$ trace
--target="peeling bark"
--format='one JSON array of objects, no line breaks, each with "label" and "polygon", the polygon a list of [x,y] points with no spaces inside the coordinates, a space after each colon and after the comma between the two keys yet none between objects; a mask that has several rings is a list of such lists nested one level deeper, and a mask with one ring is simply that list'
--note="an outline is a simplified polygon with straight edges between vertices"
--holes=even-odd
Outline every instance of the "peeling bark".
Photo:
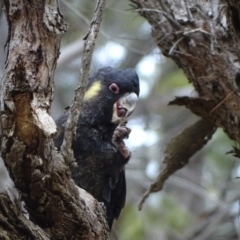
[{"label": "peeling bark", "polygon": [[[2,82],[1,91],[1,154],[9,173],[26,204],[26,208],[30,217],[30,221],[22,214],[16,214],[17,210],[9,211],[9,217],[6,217],[5,208],[0,207],[0,228],[3,229],[4,239],[18,239],[22,238],[43,239],[108,239],[109,231],[105,216],[105,208],[90,195],[76,187],[71,177],[71,173],[62,156],[55,148],[52,139],[57,130],[55,123],[49,114],[53,93],[53,78],[59,51],[61,37],[68,29],[59,10],[57,0],[36,1],[16,0],[4,0],[6,15],[9,26],[9,34],[7,43],[8,53],[6,64],[6,72]],[[12,203],[7,195],[1,194],[0,201],[10,208]],[[21,234],[17,231],[21,231],[21,222],[24,222]],[[16,218],[19,224],[11,220]]]}]

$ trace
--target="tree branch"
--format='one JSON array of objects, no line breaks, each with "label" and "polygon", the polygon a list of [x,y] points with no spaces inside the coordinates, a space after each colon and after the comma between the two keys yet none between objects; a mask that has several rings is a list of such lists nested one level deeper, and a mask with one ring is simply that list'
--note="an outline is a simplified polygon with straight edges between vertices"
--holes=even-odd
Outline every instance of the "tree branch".
[{"label": "tree branch", "polygon": [[145,192],[139,204],[139,209],[141,210],[143,204],[148,197],[151,193],[156,192],[162,190],[164,184],[167,179],[178,170],[182,168],[188,164],[190,158],[198,151],[209,141],[216,130],[216,127],[212,123],[207,120],[201,119],[188,127],[168,142],[164,150],[163,166],[159,174],[156,179],[151,185],[149,189]]},{"label": "tree branch", "polygon": [[[8,46],[8,55],[6,63],[6,72],[2,82],[1,91],[1,125],[2,129],[1,140],[1,154],[9,173],[26,204],[26,208],[31,219],[26,221],[25,216],[20,215],[17,219],[20,225],[22,218],[30,228],[42,228],[45,233],[45,239],[109,239],[109,230],[103,207],[90,195],[83,190],[76,187],[71,177],[71,171],[66,165],[63,157],[54,146],[52,137],[56,132],[56,126],[49,113],[50,106],[52,99],[54,73],[59,52],[60,41],[67,28],[55,0],[48,0],[40,2],[21,0],[4,0],[9,29]],[[8,229],[4,228],[8,237],[13,236],[15,228],[12,224]],[[86,71],[83,77],[87,79]],[[89,63],[83,66],[89,67]],[[0,226],[4,226],[3,221]],[[34,239],[43,239],[39,237]]]},{"label": "tree branch", "polygon": [[79,83],[75,92],[75,94],[70,110],[70,115],[67,121],[65,131],[64,139],[63,143],[61,147],[61,152],[66,162],[69,166],[73,167],[75,166],[73,153],[72,148],[72,142],[75,136],[76,129],[79,115],[83,104],[83,98],[85,93],[85,89],[88,78],[93,51],[99,30],[99,27],[102,19],[102,15],[105,5],[106,0],[98,0],[97,4],[93,18],[90,24],[90,28],[87,34],[84,39],[85,43],[82,60],[81,66],[80,70]]},{"label": "tree branch", "polygon": [[[130,1],[135,3],[135,7],[139,12],[143,16],[152,24],[153,36],[157,45],[165,56],[170,57],[181,67],[187,76],[190,82],[192,82],[201,99],[213,101],[217,104],[222,102],[221,108],[216,108],[214,112],[219,117],[213,121],[218,126],[223,128],[230,138],[240,142],[239,131],[240,114],[237,110],[240,106],[240,101],[237,93],[238,89],[235,83],[235,79],[239,68],[238,58],[235,46],[238,46],[239,42],[232,36],[236,36],[234,28],[229,28],[231,35],[227,34],[225,26],[222,25],[222,19],[226,17],[224,11],[217,12],[212,10],[212,6],[207,2],[199,0],[197,1],[188,1],[187,7],[183,0],[179,1],[170,1],[168,5],[160,4],[154,0],[147,1],[137,0]],[[236,1],[229,1],[228,5],[233,6],[233,2],[239,6]],[[233,118],[235,119],[234,123],[228,120]],[[144,9],[153,9],[154,11],[147,11]],[[189,19],[189,10],[191,13],[191,19]],[[165,16],[172,16],[171,20]],[[161,25],[157,24],[161,21]],[[230,96],[227,95],[232,92]]]},{"label": "tree branch", "polygon": [[[221,127],[231,139],[240,143],[240,114],[239,110],[240,106],[239,89],[238,85],[239,78],[240,34],[239,22],[240,18],[240,2],[236,0],[222,0],[217,7],[211,1],[195,0],[183,0],[161,1],[151,0],[147,1],[141,0],[130,0],[133,4],[133,8],[148,20],[152,27],[152,34],[155,42],[165,56],[171,58],[184,71],[190,82],[194,85],[195,89],[198,94],[197,98],[184,97],[178,98],[171,102],[173,104],[184,105],[194,113],[210,122],[217,127]],[[161,189],[165,180],[179,167],[174,168],[176,161],[172,157],[168,162],[167,166],[150,188],[144,197],[148,196],[150,192]]]}]

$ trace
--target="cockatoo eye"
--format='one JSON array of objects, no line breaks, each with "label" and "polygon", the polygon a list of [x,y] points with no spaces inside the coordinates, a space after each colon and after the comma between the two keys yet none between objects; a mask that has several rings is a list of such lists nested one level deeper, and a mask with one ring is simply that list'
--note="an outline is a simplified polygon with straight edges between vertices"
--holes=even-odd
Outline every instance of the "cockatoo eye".
[{"label": "cockatoo eye", "polygon": [[109,86],[109,88],[112,92],[116,94],[119,93],[119,88],[117,84],[113,83]]}]

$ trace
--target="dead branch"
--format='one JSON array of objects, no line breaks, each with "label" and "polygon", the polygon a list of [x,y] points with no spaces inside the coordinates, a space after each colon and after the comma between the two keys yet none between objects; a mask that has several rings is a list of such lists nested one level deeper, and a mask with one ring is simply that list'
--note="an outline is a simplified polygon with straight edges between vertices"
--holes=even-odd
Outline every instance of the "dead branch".
[{"label": "dead branch", "polygon": [[98,0],[97,4],[93,18],[91,22],[89,31],[85,37],[84,36],[85,43],[82,60],[80,70],[79,83],[75,92],[75,94],[70,110],[70,114],[66,124],[64,140],[61,149],[61,153],[69,167],[72,163],[74,168],[74,159],[73,152],[71,148],[73,139],[75,135],[78,119],[79,114],[81,110],[83,103],[83,99],[86,85],[88,78],[93,51],[99,30],[100,24],[102,19],[102,15],[105,5],[106,0]]}]

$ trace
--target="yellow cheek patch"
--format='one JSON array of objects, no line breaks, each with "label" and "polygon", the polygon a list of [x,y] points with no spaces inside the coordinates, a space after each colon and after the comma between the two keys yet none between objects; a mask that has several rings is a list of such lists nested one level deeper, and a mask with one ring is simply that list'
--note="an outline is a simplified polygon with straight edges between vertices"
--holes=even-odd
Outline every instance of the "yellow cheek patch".
[{"label": "yellow cheek patch", "polygon": [[93,83],[90,87],[85,93],[84,98],[85,101],[88,101],[96,97],[99,93],[101,89],[101,82],[99,81],[97,81]]}]

